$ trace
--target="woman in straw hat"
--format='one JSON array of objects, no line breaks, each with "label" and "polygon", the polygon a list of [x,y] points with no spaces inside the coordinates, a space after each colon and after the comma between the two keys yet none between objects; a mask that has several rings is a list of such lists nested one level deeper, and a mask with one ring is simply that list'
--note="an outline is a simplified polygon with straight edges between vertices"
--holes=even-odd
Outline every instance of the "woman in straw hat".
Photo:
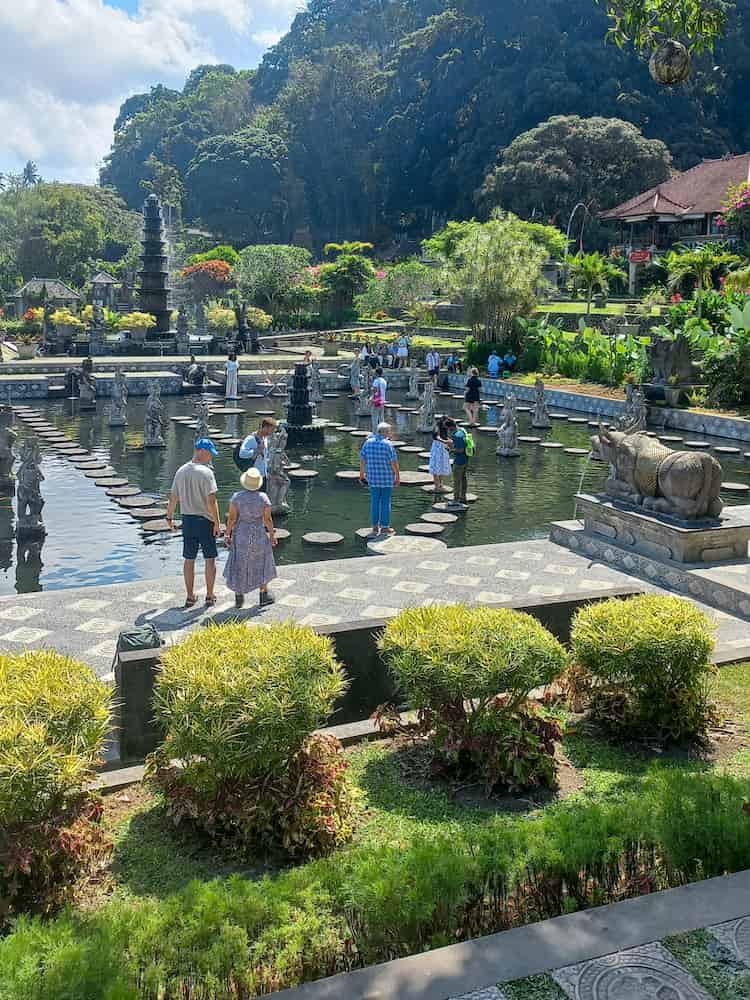
[{"label": "woman in straw hat", "polygon": [[277,576],[272,549],[277,543],[271,512],[271,504],[267,494],[260,492],[263,479],[259,470],[253,466],[240,476],[241,489],[231,497],[226,527],[225,541],[229,549],[229,556],[225,566],[224,575],[228,588],[234,592],[236,607],[241,608],[244,603],[244,595],[255,589],[260,589],[260,607],[272,604],[273,600],[267,589],[268,583]]}]

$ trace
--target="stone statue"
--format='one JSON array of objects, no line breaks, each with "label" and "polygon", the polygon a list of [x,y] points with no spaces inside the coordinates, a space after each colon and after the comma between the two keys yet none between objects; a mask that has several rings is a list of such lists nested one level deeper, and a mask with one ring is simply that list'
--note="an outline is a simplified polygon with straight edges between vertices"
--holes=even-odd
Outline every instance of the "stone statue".
[{"label": "stone statue", "polygon": [[364,386],[358,398],[358,406],[356,414],[362,417],[370,416],[371,410],[371,390],[373,378],[372,369],[368,363],[364,369]]},{"label": "stone statue", "polygon": [[13,483],[14,479],[12,472],[15,457],[13,449],[17,436],[11,425],[12,419],[12,412],[9,407],[2,406],[0,410],[0,488],[6,490]]},{"label": "stone statue", "polygon": [[679,384],[691,384],[695,379],[695,369],[689,342],[683,334],[678,334],[673,340],[655,335],[651,338],[651,342],[647,348],[647,354],[654,373],[653,384],[666,385],[673,381]]},{"label": "stone statue", "polygon": [[290,478],[287,471],[290,463],[285,451],[288,436],[286,428],[280,424],[272,435],[267,458],[267,494],[271,503],[273,514],[286,514],[290,509],[286,499],[290,484]]},{"label": "stone statue", "polygon": [[630,382],[626,386],[626,397],[625,410],[618,420],[618,429],[630,434],[646,430],[648,411],[646,402],[643,393]]},{"label": "stone statue", "polygon": [[667,514],[686,520],[718,517],[723,506],[719,497],[722,478],[721,466],[709,453],[698,451],[674,451],[644,433],[629,434],[621,431],[607,430],[600,424],[599,434],[592,437],[592,456],[610,463],[610,476],[605,485],[605,492],[611,496],[656,513]]},{"label": "stone statue", "polygon": [[78,385],[79,399],[79,409],[84,410],[92,410],[96,409],[96,387],[91,372],[90,366],[83,364],[81,368]]},{"label": "stone statue", "polygon": [[531,426],[535,428],[547,429],[551,427],[551,421],[546,404],[544,383],[541,378],[537,377],[535,384],[535,407],[531,422]]},{"label": "stone statue", "polygon": [[40,487],[45,478],[39,468],[41,457],[38,441],[27,437],[22,443],[20,456],[21,462],[17,476],[17,524],[16,533],[19,538],[31,535],[40,535],[45,533],[42,515],[44,503]]},{"label": "stone statue", "polygon": [[188,319],[187,310],[184,304],[179,306],[178,311],[178,315],[176,325],[176,331],[178,336],[187,337],[188,335]]},{"label": "stone statue", "polygon": [[43,337],[45,341],[51,338],[55,333],[55,325],[51,319],[52,315],[55,310],[51,303],[46,303],[44,307],[43,320]]},{"label": "stone statue", "polygon": [[158,381],[152,380],[149,384],[149,393],[146,403],[144,430],[144,447],[155,448],[166,447],[163,435],[164,425],[164,412],[160,397],[160,387]]},{"label": "stone statue", "polygon": [[412,357],[409,370],[409,383],[408,390],[406,394],[406,399],[413,400],[419,400],[418,380],[418,376],[415,359]]},{"label": "stone statue", "polygon": [[210,436],[209,426],[210,414],[210,408],[208,403],[202,400],[197,400],[194,406],[194,415],[197,421],[197,425],[195,431],[195,441]]},{"label": "stone statue", "polygon": [[349,377],[352,393],[355,397],[359,396],[361,391],[360,382],[361,368],[359,356],[355,356],[350,367]]},{"label": "stone statue", "polygon": [[311,367],[310,394],[311,403],[318,404],[323,403],[323,397],[320,371],[318,362],[313,361]]},{"label": "stone statue", "polygon": [[113,427],[124,426],[127,424],[127,408],[128,392],[126,380],[119,366],[115,373],[112,389],[112,404],[110,408],[109,422],[109,426]]},{"label": "stone statue", "polygon": [[102,329],[104,325],[104,309],[99,301],[94,301],[92,308],[92,327],[95,329]]},{"label": "stone statue", "polygon": [[516,398],[512,393],[508,393],[505,397],[500,423],[497,430],[498,446],[496,454],[502,457],[517,457],[521,454],[518,445],[518,424],[516,408]]},{"label": "stone statue", "polygon": [[65,371],[65,382],[66,392],[69,398],[78,398],[79,392],[80,370],[76,368],[70,367]]},{"label": "stone statue", "polygon": [[434,385],[430,380],[425,386],[425,390],[422,399],[419,417],[418,428],[420,432],[429,433],[433,431],[435,412],[435,406]]},{"label": "stone statue", "polygon": [[200,302],[196,305],[195,314],[195,318],[196,330],[198,334],[205,334],[207,329],[206,321],[205,308],[202,302]]}]

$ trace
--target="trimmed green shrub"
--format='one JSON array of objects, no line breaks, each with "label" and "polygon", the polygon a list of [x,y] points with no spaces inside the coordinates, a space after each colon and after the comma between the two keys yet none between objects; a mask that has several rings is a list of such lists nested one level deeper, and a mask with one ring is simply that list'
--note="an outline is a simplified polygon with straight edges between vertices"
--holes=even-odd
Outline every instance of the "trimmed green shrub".
[{"label": "trimmed green shrub", "polygon": [[590,702],[593,717],[617,734],[630,734],[676,742],[704,735],[713,716],[708,694],[709,679],[714,669],[709,659],[714,645],[712,623],[692,602],[676,597],[644,595],[626,599],[614,599],[582,608],[576,615],[572,628],[571,639],[574,656],[578,664],[591,675]]},{"label": "trimmed green shrub", "polygon": [[347,685],[330,639],[290,622],[252,630],[241,624],[205,628],[164,653],[154,695],[154,710],[166,733],[164,744],[149,758],[149,773],[166,794],[169,811],[177,823],[188,821],[219,843],[228,842],[249,852],[281,850],[291,855],[323,854],[351,836],[352,793],[339,743],[312,735],[328,718]]},{"label": "trimmed green shrub", "polygon": [[438,758],[455,774],[480,776],[488,790],[501,787],[512,790],[555,783],[554,740],[560,736],[556,722],[537,713],[527,701],[530,690],[550,683],[564,668],[567,656],[558,641],[531,616],[506,609],[471,608],[458,606],[406,609],[387,625],[379,646],[411,708],[418,711],[422,732],[429,734]]},{"label": "trimmed green shrub", "polygon": [[87,860],[105,847],[98,825],[100,806],[86,792],[109,729],[110,693],[87,666],[52,651],[38,651],[0,657],[0,924],[18,911],[47,911],[59,903]]}]

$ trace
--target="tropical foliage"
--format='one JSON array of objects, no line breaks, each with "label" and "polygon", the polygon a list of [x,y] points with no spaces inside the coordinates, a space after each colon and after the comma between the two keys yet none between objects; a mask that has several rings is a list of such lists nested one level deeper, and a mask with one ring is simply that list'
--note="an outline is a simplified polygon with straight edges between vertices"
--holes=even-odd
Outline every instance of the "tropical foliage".
[{"label": "tropical foliage", "polygon": [[583,288],[586,298],[586,316],[590,314],[593,296],[596,291],[605,296],[609,293],[610,283],[615,282],[621,285],[626,283],[627,279],[624,271],[610,260],[597,252],[588,254],[580,253],[566,257],[565,264],[572,277],[574,288]]}]

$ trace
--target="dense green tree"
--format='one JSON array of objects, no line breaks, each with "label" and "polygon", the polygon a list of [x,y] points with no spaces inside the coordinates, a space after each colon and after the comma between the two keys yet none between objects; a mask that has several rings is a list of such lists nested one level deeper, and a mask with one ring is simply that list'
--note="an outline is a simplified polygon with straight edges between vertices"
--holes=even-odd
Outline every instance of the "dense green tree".
[{"label": "dense green tree", "polygon": [[550,220],[565,229],[572,209],[579,203],[583,203],[593,218],[599,210],[611,207],[669,178],[671,166],[671,156],[665,144],[659,140],[645,138],[638,128],[624,120],[595,117],[584,119],[578,116],[556,116],[517,137],[502,153],[501,163],[488,173],[477,196],[478,205],[485,212],[500,206],[524,217]]},{"label": "dense green tree", "polygon": [[364,291],[375,272],[372,263],[361,254],[343,253],[332,263],[323,265],[320,270],[320,285],[328,293],[335,320],[340,322],[352,308],[355,296]]},{"label": "dense green tree", "polygon": [[273,315],[283,310],[286,296],[295,285],[302,283],[311,261],[310,253],[305,248],[285,245],[264,244],[246,247],[240,254],[240,260],[234,272],[240,296]]}]

